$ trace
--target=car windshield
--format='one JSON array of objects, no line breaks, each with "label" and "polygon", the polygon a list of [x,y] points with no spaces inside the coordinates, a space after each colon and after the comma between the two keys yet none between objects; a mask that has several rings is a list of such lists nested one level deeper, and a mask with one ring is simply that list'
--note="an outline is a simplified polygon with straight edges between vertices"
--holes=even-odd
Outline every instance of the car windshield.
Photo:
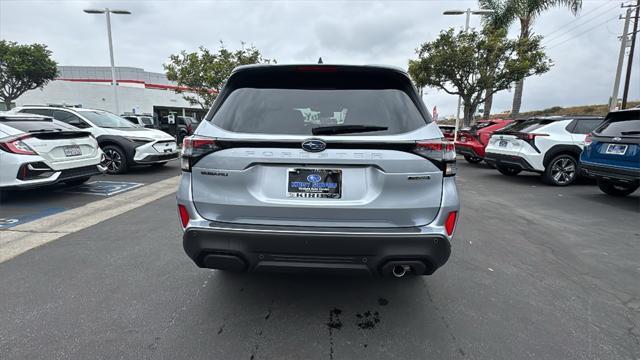
[{"label": "car windshield", "polygon": [[108,128],[129,128],[136,127],[131,123],[123,118],[108,112],[102,111],[83,111],[79,113],[90,121],[95,125],[99,127]]},{"label": "car windshield", "polygon": [[383,127],[387,129],[367,133],[367,135],[380,135],[397,134],[415,130],[427,124],[410,98],[404,91],[395,89],[335,89],[327,90],[240,88],[232,92],[214,116],[212,122],[225,130],[246,133],[312,135],[312,129],[316,127],[343,125],[368,126]]},{"label": "car windshield", "polygon": [[150,117],[140,117],[140,122],[144,125],[153,125],[153,119]]}]

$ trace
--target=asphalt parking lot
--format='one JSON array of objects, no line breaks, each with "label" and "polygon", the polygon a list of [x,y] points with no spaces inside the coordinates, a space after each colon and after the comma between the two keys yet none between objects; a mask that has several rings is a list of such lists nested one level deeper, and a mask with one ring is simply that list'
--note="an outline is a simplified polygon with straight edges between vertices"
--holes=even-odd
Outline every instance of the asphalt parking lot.
[{"label": "asphalt parking lot", "polygon": [[[0,263],[0,359],[143,359],[585,359],[640,359],[640,191],[624,199],[605,196],[589,181],[565,188],[544,186],[534,174],[508,178],[492,169],[459,161],[458,184],[462,200],[462,211],[450,261],[432,276],[397,279],[263,274],[232,274],[196,268],[183,252],[173,194],[61,237]],[[72,209],[100,196],[44,191],[20,198],[20,203]],[[153,184],[179,174],[177,162],[164,169],[139,169],[117,181]],[[137,189],[112,196],[124,200]],[[8,203],[1,216],[10,216]]]}]

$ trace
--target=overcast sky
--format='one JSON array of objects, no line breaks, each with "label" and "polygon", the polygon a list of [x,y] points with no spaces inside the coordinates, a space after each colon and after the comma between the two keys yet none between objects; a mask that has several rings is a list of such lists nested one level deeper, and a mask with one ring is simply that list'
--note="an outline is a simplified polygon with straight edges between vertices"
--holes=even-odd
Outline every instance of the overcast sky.
[{"label": "overcast sky", "polygon": [[[21,43],[43,42],[52,50],[55,60],[61,65],[84,65],[101,66],[109,64],[105,16],[84,14],[81,9],[96,7],[124,8],[132,11],[133,15],[113,15],[112,20],[116,65],[140,67],[148,71],[162,72],[162,65],[170,54],[203,46],[215,49],[221,39],[229,49],[240,47],[242,41],[255,45],[268,58],[276,59],[280,63],[314,63],[320,55],[326,63],[371,64],[390,64],[406,69],[408,58],[415,58],[415,49],[423,42],[433,40],[442,29],[464,26],[464,16],[442,16],[442,10],[478,6],[476,1],[222,1],[50,1],[0,0],[0,38]],[[550,107],[606,103],[611,93],[619,49],[617,37],[622,31],[623,22],[616,17],[621,14],[620,1],[585,0],[581,14],[575,18],[565,9],[550,10],[534,23],[535,34],[547,35],[548,53],[556,65],[547,74],[525,80],[523,111]],[[423,98],[429,107],[437,106],[441,116],[455,113],[456,97],[429,88]],[[630,99],[640,99],[640,47],[634,60]],[[504,91],[498,94],[494,102],[493,112],[511,109],[512,92]],[[480,17],[472,16],[471,27],[480,27]],[[520,29],[515,25],[510,29],[514,36]]]}]

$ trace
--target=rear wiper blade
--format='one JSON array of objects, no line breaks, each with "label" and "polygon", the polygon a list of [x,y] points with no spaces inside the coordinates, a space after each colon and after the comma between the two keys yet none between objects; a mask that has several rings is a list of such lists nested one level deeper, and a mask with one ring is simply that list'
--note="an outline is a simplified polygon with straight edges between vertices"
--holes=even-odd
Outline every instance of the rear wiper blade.
[{"label": "rear wiper blade", "polygon": [[640,131],[623,131],[622,130],[621,135],[636,135],[640,134]]},{"label": "rear wiper blade", "polygon": [[318,127],[312,128],[312,135],[332,135],[336,134],[357,133],[370,132],[379,131],[383,131],[388,129],[388,127],[379,126],[361,125],[337,125],[333,126],[328,126]]}]

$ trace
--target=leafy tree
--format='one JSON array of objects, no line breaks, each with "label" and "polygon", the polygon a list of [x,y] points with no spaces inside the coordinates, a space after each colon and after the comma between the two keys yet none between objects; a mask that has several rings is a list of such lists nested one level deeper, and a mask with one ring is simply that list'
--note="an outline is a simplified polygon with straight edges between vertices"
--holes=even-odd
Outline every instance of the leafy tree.
[{"label": "leafy tree", "polygon": [[15,42],[0,40],[0,98],[5,105],[7,110],[10,109],[11,103],[27,91],[36,89],[45,85],[51,80],[55,79],[57,75],[57,64],[51,57],[51,51],[46,46],[41,44],[19,45]]},{"label": "leafy tree", "polygon": [[[496,0],[492,1],[480,1],[480,5],[486,5],[490,7],[489,3],[497,3],[503,10],[501,17],[505,27],[509,27],[514,22],[520,22],[520,40],[527,40],[534,36],[532,29],[534,21],[545,12],[553,8],[560,7],[568,8],[573,15],[577,15],[582,7],[582,0]],[[524,81],[524,77],[516,83],[512,107],[512,116],[518,115],[521,107]],[[527,54],[521,54],[523,57]]]},{"label": "leafy tree", "polygon": [[264,59],[258,49],[253,46],[244,49],[244,42],[241,50],[229,51],[221,41],[220,48],[215,53],[201,46],[198,51],[189,53],[183,50],[178,54],[171,55],[168,63],[164,67],[168,79],[176,82],[179,87],[175,92],[182,93],[184,99],[193,105],[198,105],[204,109],[210,108],[221,89],[235,67],[242,65],[276,62],[274,60]]},{"label": "leafy tree", "polygon": [[457,32],[453,29],[441,32],[438,38],[432,42],[425,42],[417,51],[418,59],[409,61],[409,73],[418,87],[427,86],[436,87],[450,94],[461,96],[464,103],[464,124],[468,126],[479,104],[483,102],[487,96],[510,87],[513,83],[525,77],[543,73],[549,70],[551,63],[540,47],[540,40],[537,36],[526,40],[511,40],[506,38],[506,30],[484,31]]}]

